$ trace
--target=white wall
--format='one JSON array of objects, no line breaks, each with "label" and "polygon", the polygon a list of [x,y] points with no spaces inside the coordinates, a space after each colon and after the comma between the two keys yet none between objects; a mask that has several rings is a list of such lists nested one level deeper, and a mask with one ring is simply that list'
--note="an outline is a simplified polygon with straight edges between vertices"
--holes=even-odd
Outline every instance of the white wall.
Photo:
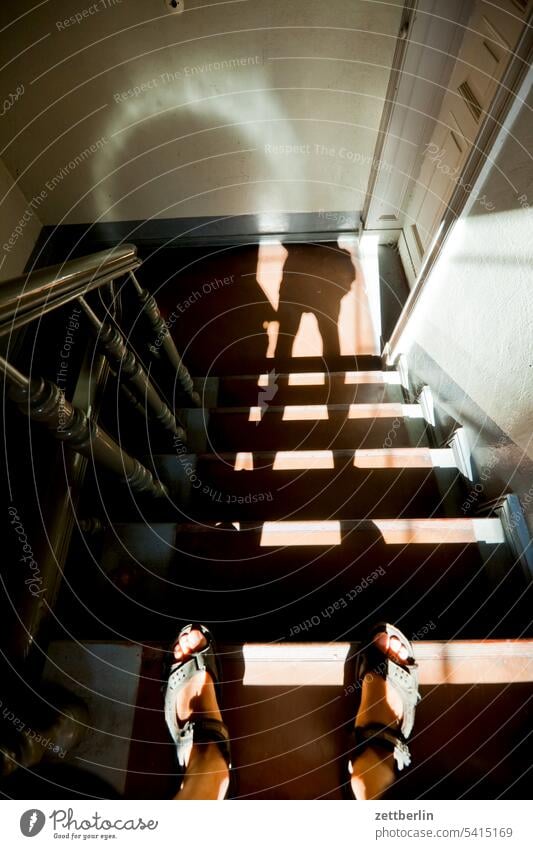
[{"label": "white wall", "polygon": [[[530,78],[517,100],[516,118],[502,131],[495,161],[486,163],[487,176],[471,194],[481,196],[456,224],[433,271],[426,284],[418,306],[397,351],[409,354],[415,344],[425,351],[459,386],[529,457],[533,458],[533,213],[533,126],[530,118],[533,101]],[[437,397],[439,387],[432,387]]]},{"label": "white wall", "polygon": [[0,281],[9,279],[22,273],[37,239],[42,225],[36,208],[30,206],[20,190],[14,183],[13,178],[0,159]]},{"label": "white wall", "polygon": [[[211,3],[185,0],[185,14],[166,15],[163,0],[97,0],[91,3],[52,0],[5,29],[0,58],[10,62],[5,71],[5,90],[12,91],[22,84],[26,91],[0,123],[0,146],[5,147],[4,158],[29,199],[42,190],[47,193],[40,211],[45,223],[211,215],[245,214],[260,211],[268,217],[278,211],[361,210],[364,200],[401,14],[402,0],[379,3],[356,0],[233,0]],[[2,0],[2,25],[21,15],[20,0]],[[68,17],[91,7],[99,10],[65,26]]]}]

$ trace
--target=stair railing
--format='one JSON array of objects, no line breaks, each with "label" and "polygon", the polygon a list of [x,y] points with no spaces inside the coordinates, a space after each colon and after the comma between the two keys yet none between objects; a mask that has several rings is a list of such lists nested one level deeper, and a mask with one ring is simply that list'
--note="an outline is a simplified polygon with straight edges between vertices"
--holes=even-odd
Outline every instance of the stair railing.
[{"label": "stair railing", "polygon": [[152,332],[155,343],[159,343],[158,347],[162,347],[175,373],[177,381],[182,391],[196,407],[202,406],[199,394],[194,390],[193,381],[175,345],[169,330],[161,315],[156,301],[149,291],[141,287],[134,273],[130,270],[129,275],[141,305],[142,311]]},{"label": "stair railing", "polygon": [[[128,244],[120,247],[71,260],[60,265],[41,269],[0,284],[0,336],[14,331],[71,301],[77,301],[85,313],[89,327],[96,339],[98,349],[103,353],[130,401],[141,413],[151,413],[174,438],[186,442],[186,432],[175,412],[168,407],[118,328],[106,320],[102,321],[86,300],[86,294],[128,274],[132,276],[138,296],[152,327],[164,340],[162,347],[185,395],[193,406],[199,406],[199,397],[194,390],[193,381],[176,348],[154,298],[139,285],[132,272],[141,265],[135,245]],[[8,396],[26,416],[44,424],[55,438],[67,444],[76,452],[92,459],[99,466],[122,478],[134,493],[146,493],[156,497],[168,495],[165,487],[140,461],[126,453],[118,443],[84,412],[67,401],[63,391],[54,383],[41,377],[29,378],[4,358],[0,356],[0,369],[8,385]]]}]

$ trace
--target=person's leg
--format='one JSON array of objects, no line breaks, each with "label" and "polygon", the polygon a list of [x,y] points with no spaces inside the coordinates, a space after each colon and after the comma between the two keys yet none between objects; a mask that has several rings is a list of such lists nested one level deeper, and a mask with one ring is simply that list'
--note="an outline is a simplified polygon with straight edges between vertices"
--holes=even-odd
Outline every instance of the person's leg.
[{"label": "person's leg", "polygon": [[[228,767],[217,743],[206,744],[193,744],[182,785],[174,799],[181,800],[202,799],[211,800],[224,799],[229,782],[229,772]],[[178,692],[176,710],[180,726],[193,716],[222,720],[221,714],[218,706],[214,684],[208,672],[200,671]],[[206,644],[206,637],[198,630],[194,629],[181,638],[174,650],[174,656],[177,661],[186,659],[191,653],[200,649]]]},{"label": "person's leg", "polygon": [[[368,673],[363,680],[360,706],[355,721],[355,726],[364,726],[374,722],[398,727],[402,719],[403,707],[402,698],[394,685],[376,674]],[[394,756],[379,746],[368,746],[355,760],[352,765],[351,787],[356,798],[361,800],[370,799],[378,799],[391,785],[395,778]],[[389,637],[385,632],[374,637],[377,646],[383,653],[401,662],[406,661],[408,655],[406,649],[396,637]]]}]

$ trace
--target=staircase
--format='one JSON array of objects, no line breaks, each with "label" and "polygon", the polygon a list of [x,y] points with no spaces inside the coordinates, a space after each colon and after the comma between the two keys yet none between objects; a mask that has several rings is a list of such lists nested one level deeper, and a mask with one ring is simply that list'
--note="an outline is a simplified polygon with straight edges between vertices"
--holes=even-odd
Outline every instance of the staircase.
[{"label": "staircase", "polygon": [[396,371],[383,371],[378,357],[357,357],[363,368],[353,371],[354,357],[337,358],[335,371],[311,372],[304,358],[291,361],[292,372],[277,371],[256,375],[225,375],[195,380],[205,406],[182,414],[189,437],[188,444],[168,453],[168,442],[155,433],[149,441],[153,456],[144,458],[171,494],[168,501],[129,502],[111,497],[105,506],[109,523],[98,554],[102,573],[93,576],[91,610],[113,592],[113,629],[126,639],[170,639],[176,620],[198,620],[213,627],[219,640],[277,642],[298,638],[316,641],[358,640],[376,619],[394,621],[412,636],[430,627],[432,639],[493,638],[514,634],[520,622],[515,603],[525,583],[519,568],[514,568],[499,517],[468,518],[461,509],[469,490],[456,466],[452,448],[433,448],[432,427],[424,420],[420,404],[407,403]]},{"label": "staircase", "polygon": [[[525,746],[533,667],[533,641],[528,639],[530,585],[513,528],[517,503],[472,505],[460,437],[440,445],[426,390],[418,400],[407,395],[399,375],[376,356],[381,335],[376,302],[389,317],[399,286],[391,288],[394,251],[383,262],[389,271],[384,287],[377,268],[364,269],[351,248],[316,245],[276,245],[181,253],[177,272],[175,251],[155,251],[142,267],[134,244],[93,254],[4,283],[0,332],[10,332],[14,317],[24,333],[16,364],[0,357],[10,396],[6,450],[12,484],[11,535],[32,536],[23,518],[38,513],[31,495],[42,495],[44,535],[36,534],[31,573],[9,568],[12,627],[7,646],[18,681],[4,681],[0,771],[6,778],[16,762],[14,798],[42,798],[67,779],[74,797],[124,795],[131,798],[169,798],[176,792],[175,755],[164,723],[162,694],[169,645],[181,623],[198,620],[211,627],[217,640],[223,682],[221,706],[231,732],[239,798],[342,798],[346,789],[349,734],[359,700],[353,660],[369,626],[381,619],[397,623],[414,642],[423,691],[412,747],[414,765],[390,790],[400,798],[522,797],[529,767]],[[65,703],[89,708],[89,732],[54,756],[40,744],[30,748],[22,730],[14,743],[10,719],[26,711],[23,726],[46,740],[60,736]],[[56,366],[67,326],[78,333],[69,384]],[[38,695],[44,687],[57,709],[45,721]],[[19,536],[5,561],[19,563]],[[38,317],[46,335],[38,338],[31,332]],[[312,315],[320,335],[311,342]],[[39,351],[37,374],[29,367]],[[4,697],[16,701],[11,713]]]},{"label": "staircase", "polygon": [[[374,621],[384,619],[397,623],[415,642],[424,694],[412,749],[417,767],[394,787],[398,797],[456,795],[463,786],[490,797],[499,781],[512,783],[520,753],[508,757],[509,740],[523,720],[533,655],[532,642],[510,643],[504,639],[521,636],[529,618],[524,602],[525,578],[511,556],[499,517],[466,518],[460,508],[469,490],[457,468],[452,449],[433,447],[433,433],[418,404],[408,403],[396,371],[384,371],[378,357],[354,357],[334,358],[334,371],[302,358],[258,374],[225,374],[195,379],[204,407],[184,411],[190,444],[171,453],[157,434],[151,437],[153,469],[170,491],[170,503],[107,501],[107,529],[92,551],[100,569],[77,570],[64,597],[60,619],[68,633],[106,645],[117,640],[142,649],[138,669],[140,677],[123,792],[130,796],[170,796],[174,790],[173,755],[162,720],[160,687],[166,648],[179,622],[199,620],[213,629],[219,644],[224,680],[222,704],[233,738],[241,798],[342,798],[345,791],[348,730],[358,701],[352,664],[357,642]],[[512,718],[493,743],[505,713]],[[501,768],[490,774],[497,755]],[[483,714],[485,733],[476,719]],[[450,751],[450,735],[458,742]]]}]

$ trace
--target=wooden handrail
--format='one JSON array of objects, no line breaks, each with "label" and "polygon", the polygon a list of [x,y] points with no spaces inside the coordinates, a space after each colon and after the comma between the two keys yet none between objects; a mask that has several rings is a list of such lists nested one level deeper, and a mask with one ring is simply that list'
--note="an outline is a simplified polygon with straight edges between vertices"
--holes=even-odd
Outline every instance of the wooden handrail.
[{"label": "wooden handrail", "polygon": [[0,335],[10,332],[69,302],[90,291],[97,288],[137,268],[141,263],[137,255],[136,245],[128,244],[45,268],[36,270],[4,282],[0,284]]}]

